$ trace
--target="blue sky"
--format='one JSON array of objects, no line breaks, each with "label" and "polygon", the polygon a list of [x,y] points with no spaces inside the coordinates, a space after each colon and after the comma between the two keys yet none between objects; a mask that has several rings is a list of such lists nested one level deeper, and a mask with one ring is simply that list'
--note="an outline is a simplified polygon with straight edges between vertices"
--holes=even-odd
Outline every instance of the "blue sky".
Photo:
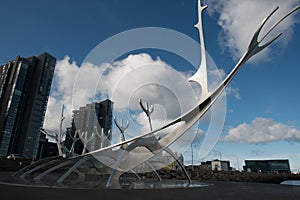
[{"label": "blue sky", "polygon": [[[137,0],[65,1],[52,0],[36,1],[20,1],[13,0],[11,1],[1,1],[0,24],[1,28],[0,41],[0,62],[3,63],[14,58],[18,55],[25,57],[33,55],[38,55],[46,51],[56,57],[63,67],[62,63],[79,66],[93,48],[106,39],[123,31],[143,27],[161,27],[178,31],[199,42],[197,29],[193,27],[197,20],[197,0],[151,1]],[[237,167],[236,160],[239,160],[240,169],[244,159],[261,159],[288,158],[293,169],[300,169],[300,107],[299,78],[300,72],[299,63],[300,34],[299,15],[299,11],[281,28],[283,35],[268,51],[258,58],[247,63],[230,85],[233,92],[227,95],[227,115],[221,138],[207,159],[218,158],[221,151],[222,158],[231,160],[233,166]],[[203,13],[204,29],[206,49],[218,67],[228,74],[236,62],[242,50],[248,42],[252,33],[258,26],[262,18],[272,10],[277,3],[285,11],[300,1],[272,1],[272,5],[267,1],[244,1],[230,0],[225,4],[215,0],[213,1],[204,1],[209,7]],[[191,67],[186,62],[167,53],[156,50],[148,51],[154,61],[158,57],[164,62],[179,70],[185,67]],[[70,73],[69,78],[75,71],[67,67],[65,73]],[[243,16],[250,16],[251,20],[247,21]],[[55,107],[61,107],[57,101]],[[144,51],[133,52],[138,54]],[[265,130],[264,134],[258,131]]]}]

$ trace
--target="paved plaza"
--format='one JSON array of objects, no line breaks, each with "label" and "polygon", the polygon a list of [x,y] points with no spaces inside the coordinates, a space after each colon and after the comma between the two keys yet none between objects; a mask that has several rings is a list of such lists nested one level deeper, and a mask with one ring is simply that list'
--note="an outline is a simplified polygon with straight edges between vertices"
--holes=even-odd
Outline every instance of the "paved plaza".
[{"label": "paved plaza", "polygon": [[111,200],[118,199],[143,200],[154,200],[165,199],[180,200],[184,199],[188,200],[211,199],[244,199],[242,200],[251,199],[273,199],[271,200],[280,199],[300,199],[300,186],[294,186],[274,184],[248,183],[226,182],[212,182],[212,186],[203,187],[168,189],[134,189],[129,190],[119,189],[80,189],[60,188],[38,187],[22,186],[18,185],[1,183],[0,186],[1,200],[7,200],[22,199],[24,198],[32,200],[51,200],[68,199],[72,200],[83,199],[107,199]]}]

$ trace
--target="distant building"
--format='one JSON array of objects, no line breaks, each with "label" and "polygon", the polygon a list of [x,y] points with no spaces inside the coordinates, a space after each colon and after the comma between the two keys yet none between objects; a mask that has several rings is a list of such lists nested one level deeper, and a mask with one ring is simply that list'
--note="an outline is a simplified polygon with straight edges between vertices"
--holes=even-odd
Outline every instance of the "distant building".
[{"label": "distant building", "polygon": [[287,159],[282,159],[278,160],[245,160],[245,162],[244,171],[251,172],[273,173],[291,173],[289,162],[289,160]]},{"label": "distant building", "polygon": [[229,171],[230,169],[230,161],[217,160],[213,160],[212,162],[211,160],[211,166],[212,170],[219,171]]},{"label": "distant building", "polygon": [[38,154],[38,158],[43,158],[47,157],[58,156],[58,151],[57,144],[52,142],[48,142],[50,141],[47,139],[45,134],[42,134],[41,137],[39,148]]},{"label": "distant building", "polygon": [[[88,140],[94,133],[94,139],[89,144],[88,149],[93,150],[105,147],[109,145],[112,137],[111,131],[112,127],[112,120],[113,102],[109,100],[107,100],[100,102],[94,102],[78,109],[73,111],[72,127],[67,129],[66,146],[69,150],[71,147],[73,142],[70,136],[74,137],[76,132],[78,138],[80,136],[84,139]],[[74,152],[78,154],[82,152],[83,145],[81,141],[78,141],[75,145],[75,150]]]},{"label": "distant building", "polygon": [[223,171],[229,171],[233,168],[230,167],[230,161],[219,160],[218,159],[211,161],[201,162],[201,165],[198,167],[202,170],[206,170]]},{"label": "distant building", "polygon": [[53,77],[56,61],[54,57],[47,53],[44,53],[37,57],[34,56],[26,58],[18,57],[14,60],[10,61],[6,64],[0,66],[0,155],[5,156],[12,154],[21,154],[27,157],[36,159],[38,156],[38,152],[41,135],[40,130],[43,125],[45,113]]},{"label": "distant building", "polygon": [[201,170],[211,170],[212,169],[211,162],[212,161],[207,161],[205,162],[201,162],[201,164],[197,167]]}]

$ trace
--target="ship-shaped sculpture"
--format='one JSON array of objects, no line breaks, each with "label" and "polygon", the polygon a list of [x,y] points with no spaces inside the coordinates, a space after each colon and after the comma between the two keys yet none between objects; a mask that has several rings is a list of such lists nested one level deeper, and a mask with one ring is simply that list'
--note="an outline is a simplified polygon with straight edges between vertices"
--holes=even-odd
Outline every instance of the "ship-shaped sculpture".
[{"label": "ship-shaped sculpture", "polygon": [[[70,166],[56,181],[57,185],[63,183],[65,179],[81,165],[91,159],[97,159],[107,166],[113,167],[106,184],[106,187],[109,188],[117,184],[120,174],[124,172],[134,172],[134,168],[141,164],[146,162],[161,152],[167,150],[169,146],[177,140],[191,128],[211,107],[217,100],[231,81],[248,60],[274,42],[281,34],[281,32],[271,40],[264,42],[265,38],[271,33],[273,29],[287,17],[300,8],[300,6],[297,6],[280,19],[258,40],[260,34],[262,29],[273,14],[277,11],[279,7],[273,10],[262,22],[260,26],[254,34],[244,54],[224,80],[212,91],[208,91],[207,78],[207,71],[204,40],[202,24],[202,11],[208,6],[202,6],[200,0],[198,2],[198,22],[195,26],[199,31],[200,41],[202,50],[201,53],[201,63],[199,68],[194,75],[189,78],[189,80],[198,83],[202,88],[202,92],[200,100],[191,110],[167,124],[159,128],[149,132],[100,149],[79,155],[69,156],[64,159],[54,159],[49,158],[42,160],[36,162],[15,173],[14,176],[24,178],[33,174],[39,170],[48,166],[52,166],[32,178],[37,181],[42,179],[52,172],[63,167]],[[190,183],[191,180],[186,172],[186,174]]]}]

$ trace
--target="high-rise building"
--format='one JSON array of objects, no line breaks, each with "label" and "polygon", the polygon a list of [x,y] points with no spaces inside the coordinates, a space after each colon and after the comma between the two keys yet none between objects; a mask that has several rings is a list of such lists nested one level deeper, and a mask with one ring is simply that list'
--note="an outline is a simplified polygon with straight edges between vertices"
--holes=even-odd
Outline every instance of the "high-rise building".
[{"label": "high-rise building", "polygon": [[[112,118],[113,102],[107,99],[101,102],[95,102],[88,104],[85,106],[73,111],[72,127],[67,130],[68,134],[67,133],[65,144],[66,142],[66,147],[70,149],[72,145],[73,141],[71,139],[70,134],[74,137],[76,132],[77,137],[81,136],[81,140],[88,140],[93,137],[88,146],[88,150],[93,150],[101,148],[109,145],[111,140]],[[83,148],[82,141],[78,141],[75,145],[75,153],[81,153]]]},{"label": "high-rise building", "polygon": [[53,77],[56,61],[54,57],[47,53],[44,53],[37,57],[34,56],[26,58],[18,57],[14,60],[10,61],[6,64],[0,66],[0,155],[5,156],[13,153],[18,154],[22,154],[29,158],[37,158],[38,151],[41,135],[40,130],[43,125],[47,104]]}]

